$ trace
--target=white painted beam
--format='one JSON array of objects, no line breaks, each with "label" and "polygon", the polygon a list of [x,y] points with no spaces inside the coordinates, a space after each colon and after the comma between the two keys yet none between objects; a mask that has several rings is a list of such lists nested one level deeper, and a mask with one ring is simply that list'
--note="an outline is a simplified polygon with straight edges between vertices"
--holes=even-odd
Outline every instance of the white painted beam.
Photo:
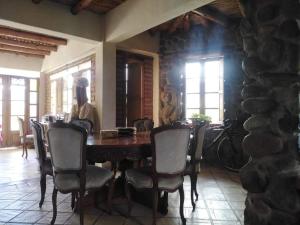
[{"label": "white painted beam", "polygon": [[75,39],[88,42],[99,42],[103,41],[104,35],[104,20],[103,16],[87,11],[86,10],[75,16],[71,14],[69,6],[49,1],[43,1],[39,4],[35,4],[30,0],[0,0],[0,25],[13,27],[19,29],[55,36],[71,39]]},{"label": "white painted beam", "polygon": [[105,41],[110,42],[120,42],[132,37],[149,29],[183,14],[205,5],[215,0],[128,0],[123,3],[105,15]]}]

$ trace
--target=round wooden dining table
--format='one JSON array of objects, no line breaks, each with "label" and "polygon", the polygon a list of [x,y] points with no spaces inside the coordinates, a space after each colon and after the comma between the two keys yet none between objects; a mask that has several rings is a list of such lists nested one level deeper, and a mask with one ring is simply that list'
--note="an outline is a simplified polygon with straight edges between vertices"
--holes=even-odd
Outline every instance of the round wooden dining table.
[{"label": "round wooden dining table", "polygon": [[94,134],[93,136],[89,136],[87,140],[87,148],[86,157],[89,162],[94,163],[96,162],[111,161],[111,162],[118,161],[129,158],[141,159],[146,157],[151,156],[151,149],[150,132],[137,132],[137,134],[132,136],[128,136],[112,138],[102,138],[100,134]]}]

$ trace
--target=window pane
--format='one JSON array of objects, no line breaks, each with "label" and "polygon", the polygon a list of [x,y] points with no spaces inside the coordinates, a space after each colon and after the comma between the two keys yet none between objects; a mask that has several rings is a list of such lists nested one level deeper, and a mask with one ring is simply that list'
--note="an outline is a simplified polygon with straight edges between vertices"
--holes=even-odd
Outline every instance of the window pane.
[{"label": "window pane", "polygon": [[11,100],[20,100],[24,101],[25,99],[25,87],[23,86],[13,85],[10,87],[11,91]]},{"label": "window pane", "polygon": [[186,119],[187,119],[191,118],[193,114],[198,113],[200,113],[200,109],[186,109]]},{"label": "window pane", "polygon": [[10,125],[11,131],[18,131],[19,129],[18,117],[23,118],[24,120],[24,116],[11,116],[11,123]]},{"label": "window pane", "polygon": [[186,74],[186,78],[198,78],[200,77],[201,67],[200,63],[196,62],[197,63],[186,63],[186,67],[185,70]]},{"label": "window pane", "polygon": [[37,104],[37,92],[30,92],[30,104]]},{"label": "window pane", "polygon": [[200,79],[186,79],[186,93],[199,93],[200,91]]},{"label": "window pane", "polygon": [[219,78],[211,77],[207,79],[205,79],[205,92],[219,92],[220,88],[220,82]]},{"label": "window pane", "polygon": [[186,108],[200,108],[200,95],[198,94],[186,94]]},{"label": "window pane", "polygon": [[86,69],[91,68],[91,61],[89,61],[84,63],[83,63],[78,66],[79,67],[79,71],[82,70]]},{"label": "window pane", "polygon": [[205,94],[205,108],[219,108],[219,94]]},{"label": "window pane", "polygon": [[37,91],[37,80],[35,79],[30,79],[30,91]]},{"label": "window pane", "polygon": [[221,68],[220,67],[221,63],[220,60],[216,60],[218,61],[211,61],[205,62],[204,70],[205,74],[206,79],[207,78],[211,78],[214,77],[214,79],[219,78],[220,74],[221,71],[220,70]]},{"label": "window pane", "polygon": [[36,117],[37,115],[37,105],[30,105],[30,117]]},{"label": "window pane", "polygon": [[3,88],[3,87],[0,83],[0,100],[2,100]]},{"label": "window pane", "polygon": [[220,121],[219,113],[219,109],[205,109],[205,115],[206,115],[210,117],[211,117],[212,121],[212,123],[219,123]]},{"label": "window pane", "polygon": [[11,84],[14,85],[25,86],[25,80],[24,79],[12,78],[11,80]]},{"label": "window pane", "polygon": [[26,114],[23,112],[25,112],[24,107],[25,109],[25,105],[23,101],[11,101],[11,115],[22,115]]},{"label": "window pane", "polygon": [[82,73],[82,77],[86,78],[88,80],[89,84],[89,85],[86,89],[88,100],[89,103],[91,99],[91,72],[92,71],[88,70]]}]

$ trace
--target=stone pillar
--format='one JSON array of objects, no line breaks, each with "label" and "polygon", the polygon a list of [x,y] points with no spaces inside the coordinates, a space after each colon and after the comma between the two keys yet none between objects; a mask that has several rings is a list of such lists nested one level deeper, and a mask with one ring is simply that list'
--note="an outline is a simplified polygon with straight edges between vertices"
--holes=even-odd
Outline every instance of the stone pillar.
[{"label": "stone pillar", "polygon": [[298,0],[240,0],[246,17],[241,21],[240,29],[243,40],[244,49],[246,56],[243,62],[243,69],[245,73],[244,87],[242,93],[243,101],[242,108],[252,116],[244,123],[244,127],[249,133],[243,141],[243,149],[252,156],[252,160],[240,172],[241,179],[243,187],[248,191],[246,202],[245,217],[245,225],[293,225],[300,224],[300,183],[299,154],[297,150],[297,136],[299,109],[299,81],[300,69],[299,57],[300,31],[299,27],[300,11],[300,4]]}]

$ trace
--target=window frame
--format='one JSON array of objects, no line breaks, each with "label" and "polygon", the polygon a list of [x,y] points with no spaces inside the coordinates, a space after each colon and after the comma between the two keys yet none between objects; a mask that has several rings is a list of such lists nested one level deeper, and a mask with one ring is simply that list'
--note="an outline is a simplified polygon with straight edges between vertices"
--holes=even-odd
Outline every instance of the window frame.
[{"label": "window frame", "polygon": [[[198,63],[200,64],[199,85],[199,93],[187,93],[186,88],[186,82],[188,78],[187,79],[186,69],[184,69],[184,74],[183,78],[184,80],[183,103],[184,116],[187,120],[191,118],[187,118],[187,110],[189,109],[194,110],[192,109],[198,110],[198,113],[205,114],[205,110],[208,109],[218,109],[219,111],[219,117],[220,121],[212,121],[216,124],[220,124],[223,123],[224,115],[224,57],[222,56],[217,56],[215,57],[199,57],[191,59],[185,61],[184,68],[186,68],[187,63]],[[220,66],[222,70],[219,75],[219,91],[206,91],[205,88],[205,63],[212,61],[220,61]],[[218,108],[210,107],[206,107],[205,104],[205,100],[206,94],[219,94],[219,106]],[[199,108],[187,108],[187,94],[198,94],[200,95],[199,99],[200,103],[199,104]]]}]

